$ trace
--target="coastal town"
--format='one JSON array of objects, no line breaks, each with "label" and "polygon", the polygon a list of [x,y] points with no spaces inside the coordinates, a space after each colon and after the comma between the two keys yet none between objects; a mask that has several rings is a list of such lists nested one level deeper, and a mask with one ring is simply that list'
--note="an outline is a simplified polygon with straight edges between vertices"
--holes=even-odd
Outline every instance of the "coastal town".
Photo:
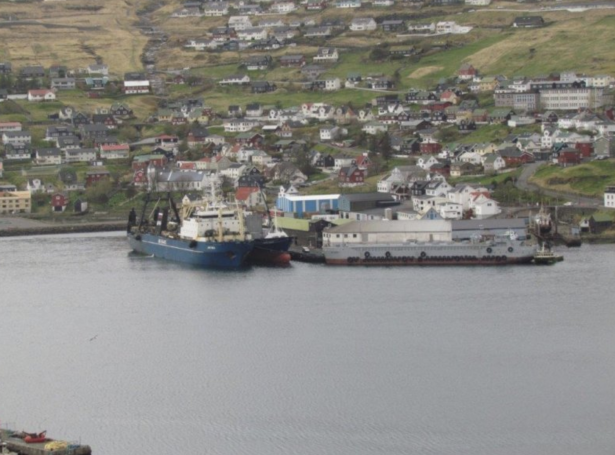
[{"label": "coastal town", "polygon": [[613,445],[612,385],[603,371],[613,369],[613,307],[603,295],[611,282],[615,230],[615,0],[87,0],[0,0],[0,241],[4,258],[0,371],[0,455],[76,455],[133,453],[332,453],[360,455],[375,453],[607,453]]},{"label": "coastal town", "polygon": [[[468,35],[477,27],[450,21],[430,20],[429,12],[443,5],[465,11],[478,6],[500,9],[487,1],[403,2],[403,6],[426,17],[418,20],[392,19],[368,14],[396,3],[391,0],[363,4],[359,1],[321,2],[310,0],[306,3],[280,2],[251,4],[222,2],[188,2],[168,14],[168,23],[197,20],[213,26],[181,41],[182,52],[221,57],[232,51],[241,56],[238,64],[215,68],[213,79],[190,69],[157,71],[150,46],[142,55],[143,70],[119,73],[112,63],[98,59],[85,66],[20,64],[7,60],[0,63],[1,213],[42,219],[75,220],[75,215],[123,219],[132,206],[140,204],[146,192],[148,169],[156,169],[157,190],[189,198],[214,186],[249,210],[276,215],[278,225],[311,247],[322,245],[322,229],[353,220],[482,220],[510,218],[521,213],[515,208],[528,207],[523,217],[539,211],[538,205],[566,209],[571,232],[601,233],[612,227],[615,202],[615,112],[613,94],[615,79],[612,74],[579,72],[573,67],[538,75],[484,73],[481,67],[464,60],[448,74],[427,66],[428,83],[408,87],[398,68],[394,74],[354,71],[341,74],[344,59],[357,57],[348,47],[325,45],[337,37],[390,35],[415,44],[394,46],[387,43],[371,46],[370,58],[384,63],[426,58],[445,50],[433,45],[438,36]],[[517,33],[554,26],[540,14],[520,14],[502,26]],[[169,41],[161,25],[146,28],[150,43]],[[330,19],[324,11],[353,8],[352,17]],[[209,102],[208,92],[224,94],[229,103]],[[316,53],[297,53],[313,41]],[[155,103],[145,110],[138,100],[146,98]],[[348,94],[349,102],[335,101],[338,93]],[[298,94],[312,101],[292,103]],[[579,175],[586,177],[581,188],[575,188]],[[287,74],[274,80],[266,74]],[[610,3],[593,6],[610,9]]]}]

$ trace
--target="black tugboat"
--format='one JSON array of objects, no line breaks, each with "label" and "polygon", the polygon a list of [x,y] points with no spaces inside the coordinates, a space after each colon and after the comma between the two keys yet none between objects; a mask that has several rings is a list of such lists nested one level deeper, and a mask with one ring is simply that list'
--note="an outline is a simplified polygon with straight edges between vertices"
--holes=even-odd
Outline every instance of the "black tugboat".
[{"label": "black tugboat", "polygon": [[551,248],[551,246],[544,242],[540,250],[535,253],[533,259],[533,263],[537,265],[551,265],[557,262],[561,262],[564,259],[562,255],[554,253]]}]

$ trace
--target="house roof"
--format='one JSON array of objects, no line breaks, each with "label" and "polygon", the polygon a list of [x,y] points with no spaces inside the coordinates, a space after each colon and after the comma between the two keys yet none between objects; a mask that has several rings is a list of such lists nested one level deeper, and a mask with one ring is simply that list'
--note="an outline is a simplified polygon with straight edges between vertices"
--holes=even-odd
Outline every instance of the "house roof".
[{"label": "house roof", "polygon": [[205,176],[212,173],[208,171],[196,171],[188,170],[176,171],[170,170],[172,171],[163,171],[159,172],[158,177],[158,182],[171,182],[175,183],[188,182],[200,182],[204,180]]},{"label": "house roof", "polygon": [[510,218],[508,219],[499,219],[477,220],[456,220],[452,221],[452,227],[453,231],[472,230],[481,230],[488,231],[491,229],[522,229],[526,227],[528,220],[525,218]]},{"label": "house roof", "polygon": [[388,222],[367,220],[369,221],[355,221],[331,228],[327,230],[330,233],[360,233],[358,232],[374,233],[378,232],[387,233],[424,232],[451,232],[451,222],[446,220],[412,221],[394,221]]},{"label": "house roof", "polygon": [[113,144],[109,145],[103,145],[100,147],[102,151],[120,151],[129,150],[129,145],[127,144]]},{"label": "house roof", "polygon": [[236,189],[235,198],[238,200],[244,201],[248,199],[248,197],[253,193],[258,192],[261,190],[257,187],[241,187]]},{"label": "house roof", "polygon": [[28,94],[32,96],[44,96],[48,94],[49,93],[55,93],[51,90],[47,89],[34,89],[28,91]]},{"label": "house roof", "polygon": [[370,192],[368,193],[354,193],[344,194],[340,196],[340,199],[344,199],[350,202],[380,202],[382,201],[387,202],[391,202],[395,200],[392,195],[386,193],[374,192]]}]

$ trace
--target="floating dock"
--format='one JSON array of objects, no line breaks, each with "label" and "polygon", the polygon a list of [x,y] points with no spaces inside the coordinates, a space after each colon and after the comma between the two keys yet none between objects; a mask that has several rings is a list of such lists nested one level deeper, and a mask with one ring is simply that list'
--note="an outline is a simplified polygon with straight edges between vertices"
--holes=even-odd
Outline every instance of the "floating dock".
[{"label": "floating dock", "polygon": [[24,433],[4,429],[0,429],[0,436],[1,446],[0,453],[15,453],[21,455],[91,455],[92,452],[90,446],[78,444],[72,442],[59,440],[55,440],[51,438],[47,438],[45,442],[37,443],[26,443],[23,438]]}]

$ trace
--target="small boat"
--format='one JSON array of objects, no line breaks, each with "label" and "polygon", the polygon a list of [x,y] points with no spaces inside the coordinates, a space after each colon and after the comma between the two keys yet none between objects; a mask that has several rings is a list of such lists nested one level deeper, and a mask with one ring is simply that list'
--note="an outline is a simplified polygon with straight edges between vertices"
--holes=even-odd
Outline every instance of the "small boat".
[{"label": "small boat", "polygon": [[563,261],[563,255],[555,254],[550,248],[546,248],[544,244],[543,244],[541,249],[536,252],[533,257],[533,263],[537,265],[551,265],[557,262]]},{"label": "small boat", "polygon": [[40,433],[27,433],[25,437],[24,438],[24,442],[29,443],[42,443],[47,441],[46,435],[46,431],[44,431]]}]

